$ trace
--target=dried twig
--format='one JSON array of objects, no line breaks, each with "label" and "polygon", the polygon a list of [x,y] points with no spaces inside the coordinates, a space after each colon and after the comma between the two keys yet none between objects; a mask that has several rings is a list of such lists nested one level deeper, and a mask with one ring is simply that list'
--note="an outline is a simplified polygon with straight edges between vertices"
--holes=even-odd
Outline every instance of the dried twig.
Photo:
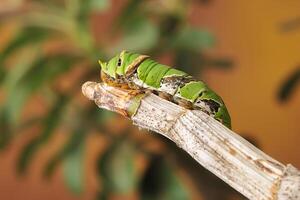
[{"label": "dried twig", "polygon": [[135,92],[112,87],[100,83],[88,82],[83,85],[82,89],[85,96],[94,101],[99,107],[114,111],[126,116],[130,117],[134,124],[140,127],[152,130],[165,136],[174,142],[192,156],[199,163],[223,180],[232,187],[248,198],[255,200],[259,199],[264,200],[270,199],[289,200],[300,199],[300,172],[290,164],[286,166],[267,155],[208,115],[200,111],[186,109],[163,99],[153,94],[139,94]]}]

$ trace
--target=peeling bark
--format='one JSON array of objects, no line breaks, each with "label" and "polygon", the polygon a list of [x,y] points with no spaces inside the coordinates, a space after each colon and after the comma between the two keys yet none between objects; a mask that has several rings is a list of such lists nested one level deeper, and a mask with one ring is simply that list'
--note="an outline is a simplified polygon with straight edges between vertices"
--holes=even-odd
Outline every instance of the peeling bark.
[{"label": "peeling bark", "polygon": [[272,158],[252,145],[247,141],[205,113],[197,110],[188,110],[173,103],[165,100],[153,94],[144,95],[143,98],[136,99],[134,93],[117,88],[113,88],[100,83],[88,82],[83,85],[83,92],[85,96],[94,101],[99,107],[108,109],[123,114],[128,112],[128,106],[134,101],[136,107],[135,114],[130,117],[134,124],[142,128],[151,130],[163,135],[171,140],[193,157],[197,162],[216,175],[232,187],[248,198],[255,200],[259,199],[264,200],[276,199],[281,200],[296,200],[300,199],[300,172],[290,164],[286,166]]}]

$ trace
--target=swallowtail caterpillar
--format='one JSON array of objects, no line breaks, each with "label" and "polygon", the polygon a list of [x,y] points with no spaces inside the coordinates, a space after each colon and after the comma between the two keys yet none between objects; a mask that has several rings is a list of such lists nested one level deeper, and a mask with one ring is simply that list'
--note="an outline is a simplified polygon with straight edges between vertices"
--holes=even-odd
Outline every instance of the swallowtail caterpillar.
[{"label": "swallowtail caterpillar", "polygon": [[189,109],[198,109],[203,111],[212,116],[229,128],[231,128],[231,120],[228,112],[222,99],[203,82],[196,80],[192,77],[184,72],[158,63],[147,56],[126,51],[123,51],[114,57],[108,62],[101,62],[99,59],[99,63],[101,66],[101,79],[108,84],[117,87],[127,88],[144,91],[150,91],[166,99],[185,107]]}]

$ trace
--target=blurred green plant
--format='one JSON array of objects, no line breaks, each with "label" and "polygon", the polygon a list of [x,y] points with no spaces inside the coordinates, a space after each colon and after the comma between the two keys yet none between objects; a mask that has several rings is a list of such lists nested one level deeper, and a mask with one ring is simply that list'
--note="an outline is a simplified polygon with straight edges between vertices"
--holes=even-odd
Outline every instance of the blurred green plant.
[{"label": "blurred green plant", "polygon": [[294,92],[296,88],[296,87],[300,85],[300,68],[298,67],[290,74],[288,76],[283,82],[281,87],[280,87],[278,92],[277,95],[279,101],[281,102],[285,102],[289,100]]},{"label": "blurred green plant", "polygon": [[151,156],[150,163],[141,182],[140,189],[141,199],[148,200],[170,199],[177,200],[186,199],[190,199],[190,198],[187,192],[187,189],[174,173],[175,171],[174,167],[170,165],[167,159],[160,155],[155,155],[155,154]]},{"label": "blurred green plant", "polygon": [[[28,128],[36,126],[40,127],[40,134],[32,138],[23,147],[16,165],[19,175],[26,173],[37,152],[45,146],[57,132],[61,129],[69,133],[67,141],[52,157],[47,163],[43,174],[45,178],[50,178],[59,165],[63,166],[64,179],[69,188],[76,194],[84,193],[84,169],[85,139],[91,131],[101,132],[111,143],[99,157],[96,169],[103,187],[99,191],[99,199],[105,199],[114,193],[127,194],[133,191],[139,191],[143,199],[188,199],[190,195],[187,186],[185,186],[177,172],[178,167],[174,167],[171,159],[165,159],[165,151],[158,155],[150,154],[139,146],[139,140],[130,138],[130,133],[126,133],[115,136],[105,124],[115,116],[109,112],[98,109],[93,105],[84,105],[78,99],[82,82],[89,80],[98,80],[99,75],[98,58],[105,59],[124,49],[159,57],[163,55],[169,55],[172,59],[173,65],[180,67],[191,74],[199,75],[204,68],[211,67],[227,68],[231,66],[230,60],[222,58],[212,58],[205,55],[203,51],[213,47],[215,43],[215,38],[210,32],[202,28],[192,26],[187,19],[189,8],[195,1],[175,0],[160,1],[133,0],[118,2],[122,8],[111,24],[105,41],[101,41],[93,30],[91,22],[96,15],[106,16],[115,11],[116,6],[109,0],[55,0],[51,1],[39,0],[26,1],[9,14],[4,13],[0,15],[0,27],[12,24],[17,25],[9,42],[2,48],[0,56],[0,85],[5,94],[5,99],[0,109],[0,148],[4,148],[9,145],[12,139]],[[46,103],[46,111],[42,116],[32,114],[27,110],[27,117],[21,117],[29,102],[39,95]],[[137,173],[135,162],[137,152],[144,152],[144,157],[149,160],[149,165],[144,173]],[[75,78],[69,75],[76,69],[82,69],[80,77]],[[60,86],[62,78],[72,85],[65,88]],[[50,47],[54,44],[54,50]]]},{"label": "blurred green plant", "polygon": [[110,148],[106,149],[103,155],[100,156],[98,164],[98,168],[99,176],[103,181],[103,193],[114,193],[122,194],[134,191],[137,186],[137,173],[134,159],[136,152],[133,145],[123,137],[115,141],[111,144]]}]

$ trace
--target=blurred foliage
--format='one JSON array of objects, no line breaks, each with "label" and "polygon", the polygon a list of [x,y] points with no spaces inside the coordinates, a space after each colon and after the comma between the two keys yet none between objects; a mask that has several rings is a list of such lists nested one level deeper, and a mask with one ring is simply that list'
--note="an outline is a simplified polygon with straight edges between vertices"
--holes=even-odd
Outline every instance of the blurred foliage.
[{"label": "blurred foliage", "polygon": [[63,113],[63,109],[67,102],[68,97],[64,96],[60,96],[57,101],[49,112],[47,116],[45,116],[45,118],[43,122],[43,129],[41,132],[41,134],[34,138],[24,147],[22,152],[21,153],[18,165],[17,165],[19,174],[20,173],[24,173],[25,172],[27,168],[29,163],[36,152],[40,147],[48,141],[53,134],[55,129],[61,121],[60,117],[61,117]]},{"label": "blurred foliage", "polygon": [[[76,148],[71,148],[73,149],[69,151],[64,161],[64,166],[63,164],[64,170],[64,178],[67,185],[74,193],[79,194],[84,190],[84,143],[80,143],[82,144],[76,146]],[[82,137],[76,134],[75,134],[78,138]],[[83,134],[83,132],[79,132],[79,134]]]},{"label": "blurred foliage", "polygon": [[296,88],[296,87],[300,85],[300,68],[298,67],[297,69],[290,74],[288,76],[284,82],[283,83],[278,92],[278,100],[281,102],[285,102],[288,100],[289,100]]},{"label": "blurred foliage", "polygon": [[[12,14],[0,14],[0,26],[4,27],[14,23],[18,27],[14,29],[9,41],[2,47],[0,57],[0,86],[6,96],[0,108],[0,149],[7,147],[15,137],[32,127],[38,127],[39,134],[32,137],[22,148],[16,167],[18,172],[21,176],[27,172],[38,151],[42,149],[59,131],[68,133],[66,141],[46,164],[43,174],[46,179],[50,179],[53,173],[59,166],[63,167],[64,180],[70,190],[77,194],[84,192],[84,161],[86,145],[86,137],[92,132],[100,133],[109,141],[105,151],[99,155],[98,164],[95,168],[102,186],[99,190],[99,199],[106,199],[112,194],[129,194],[135,191],[144,199],[191,199],[190,190],[177,171],[184,170],[189,174],[190,168],[168,158],[171,153],[182,158],[190,157],[185,154],[178,154],[178,148],[171,147],[166,145],[169,151],[163,151],[159,154],[151,152],[143,145],[138,145],[141,141],[130,136],[131,132],[129,128],[119,135],[112,134],[113,127],[107,127],[106,123],[113,119],[115,115],[109,112],[99,109],[91,103],[87,105],[80,101],[81,86],[84,81],[91,80],[99,81],[99,68],[97,62],[98,58],[107,59],[121,50],[125,49],[147,54],[157,58],[168,54],[172,59],[172,64],[191,74],[198,75],[206,68],[215,67],[226,69],[233,64],[225,58],[213,58],[204,54],[205,49],[213,48],[216,40],[212,33],[205,29],[193,26],[187,20],[189,8],[192,3],[204,4],[208,6],[210,1],[160,0],[147,1],[143,0],[130,0],[122,2],[121,10],[115,5],[116,1],[104,0],[55,0],[51,1],[41,0],[32,0],[21,3]],[[115,12],[119,12],[108,29],[104,32],[95,32],[92,23],[93,19],[105,18]],[[211,185],[205,188],[215,187],[215,181],[202,175],[202,170],[196,162],[189,162],[190,167],[196,168],[197,179],[192,179],[195,185],[211,181]],[[138,174],[136,166],[137,154],[142,154],[149,163],[144,172]],[[43,99],[44,112],[40,114],[31,113],[33,101],[35,106],[39,98]],[[73,71],[81,71],[80,76],[72,76]],[[97,22],[96,26],[102,26],[101,22]]]},{"label": "blurred foliage", "polygon": [[141,182],[140,189],[141,195],[143,200],[168,199],[178,200],[183,199],[189,199],[186,188],[185,187],[174,173],[175,170],[173,166],[170,166],[170,162],[167,162],[167,158],[165,158],[160,155],[152,155],[151,158],[150,163],[147,169]]},{"label": "blurred foliage", "polygon": [[135,163],[134,159],[135,155],[135,150],[133,147],[135,147],[123,138],[119,139],[114,141],[109,148],[105,151],[103,155],[100,156],[98,166],[98,170],[100,178],[102,178],[103,182],[103,192],[108,193],[115,192],[119,194],[129,193],[133,191],[137,186],[137,175]]}]

